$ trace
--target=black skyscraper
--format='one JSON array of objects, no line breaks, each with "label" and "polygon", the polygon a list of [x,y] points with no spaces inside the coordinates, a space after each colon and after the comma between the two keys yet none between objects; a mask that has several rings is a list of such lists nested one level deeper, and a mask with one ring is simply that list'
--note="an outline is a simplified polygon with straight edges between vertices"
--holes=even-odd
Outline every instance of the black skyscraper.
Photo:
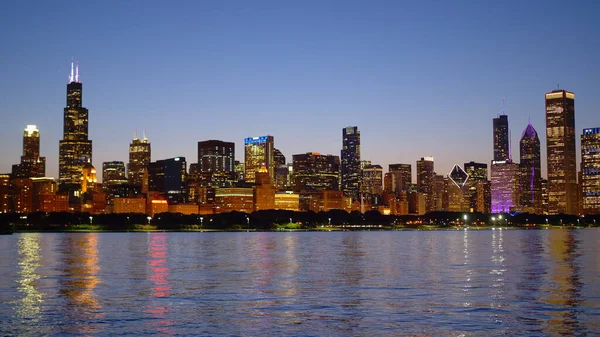
[{"label": "black skyscraper", "polygon": [[493,119],[493,135],[494,157],[494,161],[506,161],[510,158],[509,143],[509,135],[508,120],[508,116],[503,114],[498,117]]},{"label": "black skyscraper", "polygon": [[356,126],[350,126],[343,129],[343,147],[341,151],[341,184],[344,194],[358,199],[358,193],[360,190],[360,180],[361,176],[360,161],[360,132]]},{"label": "black skyscraper", "polygon": [[64,109],[64,116],[63,139],[59,143],[59,180],[61,185],[61,189],[72,191],[80,191],[82,179],[82,172],[84,165],[92,163],[92,141],[88,139],[88,110],[82,106],[82,84],[79,80],[78,67],[73,74],[73,63],[71,69],[70,83],[67,86],[67,105]]}]

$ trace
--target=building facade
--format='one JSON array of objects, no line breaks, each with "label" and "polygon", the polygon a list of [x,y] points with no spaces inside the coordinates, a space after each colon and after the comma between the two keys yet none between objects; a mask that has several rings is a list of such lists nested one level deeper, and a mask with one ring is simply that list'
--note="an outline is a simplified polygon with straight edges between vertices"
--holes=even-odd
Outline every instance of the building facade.
[{"label": "building facade", "polygon": [[129,183],[126,176],[125,166],[124,162],[120,161],[112,161],[110,162],[103,162],[102,169],[102,182],[104,187],[107,188],[111,185],[116,185]]},{"label": "building facade", "polygon": [[492,161],[491,170],[491,209],[492,213],[507,213],[518,207],[519,203],[519,164],[509,161]]},{"label": "building facade", "polygon": [[317,152],[310,152],[303,154],[296,154],[292,156],[293,160],[293,167],[292,184],[293,190],[297,192],[304,191],[339,190],[340,178],[340,157],[333,155],[323,155]]},{"label": "building facade", "polygon": [[274,136],[261,136],[259,137],[246,138],[244,142],[245,146],[245,163],[244,167],[245,171],[244,178],[245,182],[250,183],[256,183],[256,173],[265,165],[267,169],[271,180],[274,184],[274,173],[275,169],[274,152]]},{"label": "building facade", "polygon": [[577,183],[576,160],[574,94],[565,90],[556,90],[545,94],[546,116],[547,173],[548,177],[548,214],[577,214]]},{"label": "building facade", "polygon": [[46,162],[45,157],[40,157],[40,135],[39,131],[35,125],[28,125],[24,131],[23,142],[23,152],[20,164],[13,165],[12,176],[15,178],[22,178],[45,177],[45,166]]},{"label": "building facade", "polygon": [[582,153],[581,172],[581,181],[580,181],[582,193],[582,211],[584,215],[593,214],[600,214],[600,128],[588,128],[583,130],[581,137],[581,149]]},{"label": "building facade", "polygon": [[187,173],[187,166],[185,157],[177,157],[168,159],[160,160],[152,162],[148,165],[148,190],[152,192],[158,192],[167,199],[169,204],[178,203],[187,203],[187,190],[185,185]]},{"label": "building facade", "polygon": [[342,130],[341,170],[341,188],[344,194],[344,195],[352,197],[357,200],[360,189],[360,183],[361,175],[360,164],[361,160],[360,147],[360,132],[357,126],[348,126]]},{"label": "building facade", "polygon": [[368,165],[362,169],[362,184],[361,188],[363,192],[369,194],[378,195],[382,193],[383,183],[383,168],[379,165]]},{"label": "building facade", "polygon": [[401,192],[406,192],[410,190],[412,185],[412,168],[411,164],[404,164],[399,163],[395,164],[389,164],[388,174],[390,172],[391,180],[390,184],[391,186],[391,192],[398,194]]},{"label": "building facade", "polygon": [[127,167],[127,176],[129,183],[136,186],[140,186],[144,185],[144,176],[148,166],[151,161],[151,144],[146,137],[139,139],[135,137],[129,145],[129,161]]},{"label": "building facade", "polygon": [[197,174],[200,186],[226,187],[231,186],[235,183],[235,143],[231,142],[226,142],[218,140],[210,140],[198,142],[198,162],[194,171],[190,167],[190,174]]},{"label": "building facade", "polygon": [[542,213],[541,187],[541,165],[540,142],[536,131],[530,123],[529,123],[523,132],[520,142],[520,211],[525,212],[540,214]]},{"label": "building facade", "polygon": [[433,191],[434,185],[434,179],[435,175],[434,166],[434,157],[422,157],[421,160],[417,161],[417,191],[425,196],[425,211],[427,212],[433,210],[435,198]]},{"label": "building facade", "polygon": [[510,146],[508,120],[508,116],[504,114],[493,119],[493,139],[494,161],[505,161],[510,159]]}]

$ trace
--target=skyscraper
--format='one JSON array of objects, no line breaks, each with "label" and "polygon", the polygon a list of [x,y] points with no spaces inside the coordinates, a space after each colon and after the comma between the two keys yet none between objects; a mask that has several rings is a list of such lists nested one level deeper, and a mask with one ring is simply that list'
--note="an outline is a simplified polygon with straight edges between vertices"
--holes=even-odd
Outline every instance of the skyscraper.
[{"label": "skyscraper", "polygon": [[162,193],[168,200],[170,204],[184,203],[187,202],[186,188],[185,184],[187,172],[187,166],[185,157],[177,157],[168,159],[160,160],[152,162],[148,165],[148,190],[150,191]]},{"label": "skyscraper", "polygon": [[577,184],[576,161],[574,93],[563,90],[556,90],[545,94],[546,110],[546,131],[547,153],[548,195],[548,214],[577,214]]},{"label": "skyscraper", "polygon": [[433,157],[422,157],[421,160],[417,161],[417,188],[419,193],[423,193],[425,196],[425,206],[426,212],[432,211],[434,204],[435,200],[435,196],[433,192],[435,172],[434,169],[434,161]]},{"label": "skyscraper", "polygon": [[14,165],[13,166],[12,178],[20,178],[45,177],[45,157],[40,157],[40,135],[36,125],[28,125],[24,131],[23,142],[23,153],[20,164]]},{"label": "skyscraper", "polygon": [[121,161],[112,161],[110,162],[103,162],[102,169],[102,176],[103,180],[102,183],[105,188],[107,188],[111,185],[125,184],[128,182],[126,178],[125,169],[125,164]]},{"label": "skyscraper", "polygon": [[503,114],[493,119],[493,137],[494,161],[505,161],[510,159],[510,145],[509,136],[508,119],[508,115]]},{"label": "skyscraper", "polygon": [[67,103],[64,109],[63,138],[59,143],[59,180],[62,190],[74,191],[76,196],[80,192],[82,177],[82,172],[84,165],[92,163],[92,141],[88,139],[88,110],[82,106],[82,84],[79,80],[78,65],[74,74],[72,62],[71,69],[70,83],[67,86]]},{"label": "skyscraper", "polygon": [[362,171],[362,182],[364,186],[362,186],[363,192],[368,193],[373,195],[377,195],[382,193],[383,178],[383,168],[379,165],[369,165],[364,167]]},{"label": "skyscraper", "polygon": [[[490,201],[486,199],[486,195],[489,199],[488,169],[487,164],[483,163],[477,163],[472,161],[464,164],[465,170],[469,177],[466,184],[465,197],[468,201],[469,209],[476,212],[483,212],[485,208],[485,204],[489,205]],[[482,186],[488,186],[487,190]],[[478,195],[481,193],[486,193],[483,195]]]},{"label": "skyscraper", "polygon": [[341,130],[342,132],[343,140],[341,154],[341,187],[344,194],[353,198],[358,199],[358,194],[360,190],[361,169],[360,164],[361,159],[360,150],[360,132],[357,126],[349,126]]},{"label": "skyscraper", "polygon": [[540,142],[536,131],[529,122],[522,134],[520,142],[520,203],[521,211],[542,214],[541,185],[541,169]]},{"label": "skyscraper", "polygon": [[198,174],[200,178],[200,186],[208,186],[227,187],[233,184],[235,180],[235,143],[231,142],[226,142],[218,140],[210,140],[198,142],[198,163],[195,174]]},{"label": "skyscraper", "polygon": [[492,213],[509,212],[519,205],[519,164],[508,161],[492,161],[491,170],[491,207]]},{"label": "skyscraper", "polygon": [[244,178],[247,183],[256,183],[256,173],[264,166],[267,168],[272,184],[274,184],[274,171],[275,167],[274,156],[274,140],[273,136],[263,136],[259,137],[246,138],[244,143],[245,145],[245,171]]},{"label": "skyscraper", "polygon": [[389,172],[392,178],[392,191],[397,194],[401,192],[406,192],[411,189],[412,181],[412,169],[411,164],[399,164],[389,164]]},{"label": "skyscraper", "polygon": [[308,191],[335,190],[339,190],[340,160],[339,156],[329,155],[323,155],[317,152],[310,152],[303,154],[296,154],[292,156],[293,160],[293,182],[292,184],[295,192]]},{"label": "skyscraper", "polygon": [[588,128],[583,130],[581,138],[581,144],[582,158],[581,169],[582,201],[583,214],[600,214],[600,128]]},{"label": "skyscraper", "polygon": [[275,167],[286,165],[286,159],[282,152],[279,149],[275,148],[274,151],[274,157]]},{"label": "skyscraper", "polygon": [[128,179],[129,183],[136,186],[142,186],[144,182],[144,175],[147,170],[148,165],[151,161],[151,144],[145,136],[141,139],[134,137],[129,147],[129,161],[127,169]]}]

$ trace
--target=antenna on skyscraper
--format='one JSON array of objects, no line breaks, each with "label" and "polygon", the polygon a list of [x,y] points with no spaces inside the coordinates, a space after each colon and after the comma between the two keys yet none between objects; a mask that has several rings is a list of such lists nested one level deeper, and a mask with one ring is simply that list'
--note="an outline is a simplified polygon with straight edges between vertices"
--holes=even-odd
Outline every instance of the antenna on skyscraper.
[{"label": "antenna on skyscraper", "polygon": [[69,80],[70,84],[72,82],[74,82],[74,65],[72,60],[71,65],[71,70]]},{"label": "antenna on skyscraper", "polygon": [[79,80],[79,75],[78,66],[78,62],[76,62],[75,78],[75,82],[77,82],[78,84]]},{"label": "antenna on skyscraper", "polygon": [[133,138],[134,140],[137,139],[137,132],[135,129],[133,133]]},{"label": "antenna on skyscraper", "polygon": [[509,161],[512,162],[512,145],[511,140],[512,142],[511,135],[511,131],[509,127],[509,137],[508,141],[509,145]]},{"label": "antenna on skyscraper", "polygon": [[505,110],[505,97],[503,97],[503,115],[506,115]]},{"label": "antenna on skyscraper", "polygon": [[143,134],[143,139],[147,139],[146,134],[146,130],[144,127]]}]

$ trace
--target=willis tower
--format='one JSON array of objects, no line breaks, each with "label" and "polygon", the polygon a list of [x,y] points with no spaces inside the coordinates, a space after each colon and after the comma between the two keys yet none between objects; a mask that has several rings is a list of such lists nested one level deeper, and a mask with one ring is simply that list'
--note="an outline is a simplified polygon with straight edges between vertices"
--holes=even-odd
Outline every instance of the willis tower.
[{"label": "willis tower", "polygon": [[79,80],[78,64],[74,71],[72,62],[71,64],[71,72],[67,89],[67,103],[64,109],[64,118],[63,139],[59,143],[59,179],[61,191],[69,191],[72,197],[79,197],[81,192],[82,172],[84,166],[92,163],[92,141],[88,139],[88,110],[82,106],[82,84]]}]

